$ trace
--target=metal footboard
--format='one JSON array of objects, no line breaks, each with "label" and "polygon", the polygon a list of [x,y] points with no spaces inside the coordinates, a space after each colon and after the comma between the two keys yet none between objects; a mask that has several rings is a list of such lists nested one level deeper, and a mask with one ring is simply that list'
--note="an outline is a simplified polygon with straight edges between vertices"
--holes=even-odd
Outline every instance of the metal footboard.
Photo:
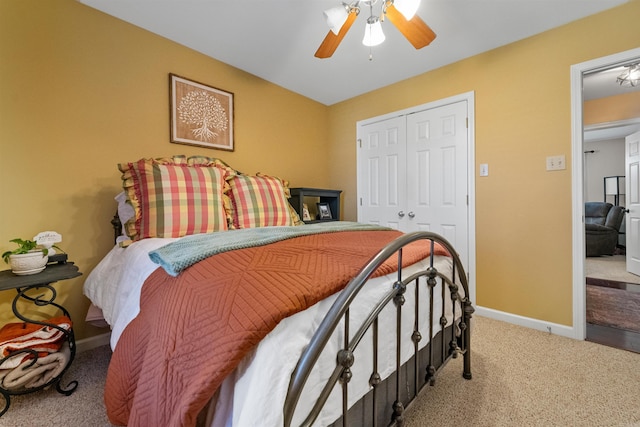
[{"label": "metal footboard", "polygon": [[[420,392],[419,349],[423,334],[428,334],[427,365],[422,371],[424,382],[433,385],[437,369],[434,360],[445,361],[463,354],[463,377],[471,380],[470,355],[470,320],[474,310],[470,302],[467,278],[461,261],[451,244],[438,234],[427,232],[415,232],[403,235],[390,243],[368,262],[339,295],[318,328],[309,344],[303,352],[291,377],[284,407],[284,426],[291,426],[295,410],[310,374],[333,333],[343,320],[344,327],[344,341],[336,356],[336,365],[314,406],[301,426],[310,426],[315,421],[336,384],[340,381],[342,392],[342,425],[347,426],[349,382],[352,375],[352,367],[355,361],[354,351],[367,331],[371,328],[374,343],[372,355],[373,361],[373,371],[369,380],[370,391],[373,395],[372,415],[367,417],[369,425],[377,425],[378,400],[375,395],[381,380],[378,370],[378,340],[379,316],[384,307],[393,302],[396,308],[395,399],[392,403],[392,415],[387,424],[401,426],[404,422],[403,414],[406,407],[400,395],[406,395],[406,384],[401,384],[401,341],[402,313],[408,284],[415,282],[415,317],[412,336],[414,354],[411,359],[413,376],[409,402]],[[353,334],[350,332],[349,311],[352,302],[374,272],[388,259],[394,255],[398,257],[397,279],[392,288],[375,306]],[[431,253],[428,267],[408,277],[403,277],[402,253],[405,246],[418,241],[422,244],[430,245]],[[437,242],[451,254],[453,268],[451,277],[446,277],[434,267],[434,247]],[[435,289],[439,278],[442,283],[442,314],[439,319],[434,319],[434,307]],[[423,303],[429,304],[428,331],[420,331],[418,321],[419,306]],[[452,327],[448,323],[444,308],[447,295],[453,306],[453,321],[458,323]],[[420,296],[419,278],[426,278],[428,296]],[[434,325],[436,321],[441,325],[441,333],[437,334],[440,342],[433,346],[436,336]],[[437,347],[442,354],[434,354]]]}]

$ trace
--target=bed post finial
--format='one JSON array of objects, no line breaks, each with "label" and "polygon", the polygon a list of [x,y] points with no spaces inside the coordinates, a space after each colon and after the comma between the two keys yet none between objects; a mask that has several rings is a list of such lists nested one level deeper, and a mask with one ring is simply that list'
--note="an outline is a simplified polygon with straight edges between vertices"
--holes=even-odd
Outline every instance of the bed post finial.
[{"label": "bed post finial", "polygon": [[403,427],[404,425],[404,406],[400,401],[396,400],[393,405],[393,413],[392,420],[395,424],[396,427]]},{"label": "bed post finial", "polygon": [[111,221],[112,227],[113,225],[114,235],[114,242],[116,242],[118,237],[122,234],[122,224],[117,211],[116,212]]}]

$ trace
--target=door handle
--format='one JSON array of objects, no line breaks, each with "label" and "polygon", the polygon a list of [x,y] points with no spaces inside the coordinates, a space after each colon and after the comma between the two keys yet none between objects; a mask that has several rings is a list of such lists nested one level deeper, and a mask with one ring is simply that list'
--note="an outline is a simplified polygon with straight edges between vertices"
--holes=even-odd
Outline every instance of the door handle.
[{"label": "door handle", "polygon": [[409,212],[408,214],[409,218],[413,218],[415,217],[415,213],[413,212]]},{"label": "door handle", "polygon": [[398,212],[397,215],[401,218],[405,216],[404,210],[403,212],[402,210]]}]

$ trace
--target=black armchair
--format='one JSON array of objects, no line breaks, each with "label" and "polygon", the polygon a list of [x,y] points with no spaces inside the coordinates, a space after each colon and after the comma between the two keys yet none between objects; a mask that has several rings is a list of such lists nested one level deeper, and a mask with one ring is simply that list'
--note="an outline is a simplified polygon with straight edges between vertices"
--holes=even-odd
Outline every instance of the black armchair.
[{"label": "black armchair", "polygon": [[585,222],[586,256],[590,257],[604,255],[613,255],[617,245],[619,232],[624,216],[624,208],[620,206],[615,206],[609,203],[601,202],[587,202],[585,205]]}]

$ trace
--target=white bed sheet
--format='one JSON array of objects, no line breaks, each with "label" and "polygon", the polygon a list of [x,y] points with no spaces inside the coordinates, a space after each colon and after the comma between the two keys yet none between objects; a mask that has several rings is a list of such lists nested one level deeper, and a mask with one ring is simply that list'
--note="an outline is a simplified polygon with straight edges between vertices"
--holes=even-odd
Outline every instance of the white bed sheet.
[{"label": "white bed sheet", "polygon": [[150,238],[135,242],[126,248],[114,246],[111,250],[91,272],[88,276],[83,289],[84,293],[92,302],[96,306],[101,309],[105,320],[111,327],[112,331],[110,341],[111,348],[115,349],[118,340],[124,329],[139,313],[139,302],[142,285],[148,276],[160,266],[152,262],[148,255],[149,252],[178,239],[175,238]]},{"label": "white bed sheet", "polygon": [[[241,363],[223,383],[216,399],[211,402],[208,421],[212,427],[265,425],[274,426],[283,424],[283,409],[290,376],[302,352],[335,299],[334,295],[301,312],[281,321]],[[148,252],[177,239],[144,239],[125,248],[115,246],[91,273],[85,282],[84,293],[97,306],[102,309],[105,319],[112,327],[111,346],[114,350],[122,331],[139,312],[140,291],[145,280],[158,266],[149,259]],[[294,426],[302,421],[324,384],[327,374],[335,365],[335,355],[342,340],[342,326],[330,343],[331,351],[323,354],[309,379],[294,418]],[[384,380],[395,368],[395,339],[389,340],[395,333],[395,309],[392,304],[381,316],[379,372]],[[370,280],[365,289],[350,308],[351,321],[362,318],[369,313],[369,308],[387,292],[397,277],[396,273]],[[370,357],[359,357],[360,349],[371,349],[371,337],[368,333],[357,352],[349,394],[350,406],[369,391],[368,380],[372,369]],[[413,330],[414,290],[411,286],[406,293],[407,300],[403,314],[403,363],[412,355],[413,346],[409,338]],[[340,414],[340,395],[336,389],[315,425],[331,424]],[[438,320],[442,312],[440,301],[440,284],[436,290],[434,315],[436,331],[440,328]],[[447,257],[435,257],[438,270],[446,274],[451,272],[451,260]],[[427,344],[428,320],[427,314],[421,314],[420,321],[423,337],[421,347]],[[404,269],[404,276],[427,266],[427,260]],[[421,285],[421,298],[426,294],[426,283]],[[452,320],[451,311],[447,309],[449,324]],[[420,305],[428,307],[424,300]]]}]

